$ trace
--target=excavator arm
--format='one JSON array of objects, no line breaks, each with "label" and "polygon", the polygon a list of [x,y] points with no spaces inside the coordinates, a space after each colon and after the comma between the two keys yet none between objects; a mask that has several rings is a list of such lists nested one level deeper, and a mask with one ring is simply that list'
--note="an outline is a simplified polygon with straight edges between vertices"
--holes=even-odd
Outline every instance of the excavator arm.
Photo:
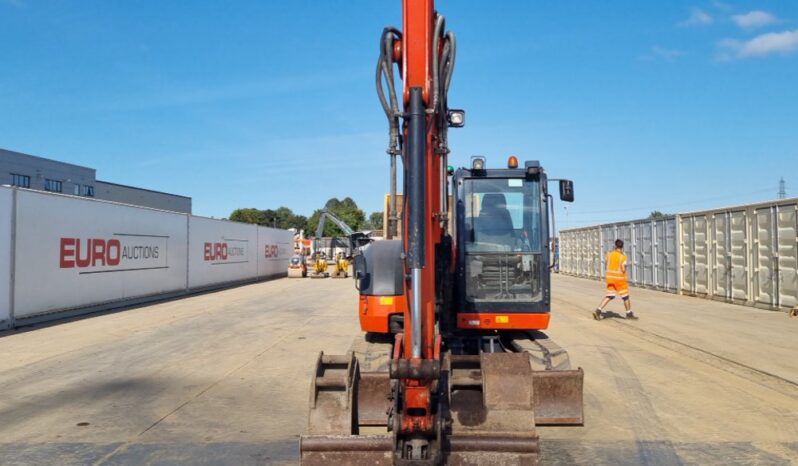
[{"label": "excavator arm", "polygon": [[323,236],[324,228],[327,220],[332,222],[341,229],[345,236],[350,236],[355,233],[344,221],[333,212],[326,208],[322,208],[316,232],[316,237],[319,238]]}]

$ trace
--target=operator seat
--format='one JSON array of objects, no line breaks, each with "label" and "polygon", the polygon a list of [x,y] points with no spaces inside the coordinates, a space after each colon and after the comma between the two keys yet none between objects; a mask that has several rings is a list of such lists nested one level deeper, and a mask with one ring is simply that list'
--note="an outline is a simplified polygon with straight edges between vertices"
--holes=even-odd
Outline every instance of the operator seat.
[{"label": "operator seat", "polygon": [[476,222],[475,241],[481,243],[488,243],[512,248],[514,241],[513,230],[514,232],[511,216],[506,206],[506,199],[503,193],[489,193],[484,195],[482,200],[480,212]]}]

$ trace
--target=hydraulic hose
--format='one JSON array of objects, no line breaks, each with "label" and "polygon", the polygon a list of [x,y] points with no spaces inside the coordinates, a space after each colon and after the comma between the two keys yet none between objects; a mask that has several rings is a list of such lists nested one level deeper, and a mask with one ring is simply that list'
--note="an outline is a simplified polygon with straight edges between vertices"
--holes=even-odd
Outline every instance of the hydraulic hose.
[{"label": "hydraulic hose", "polygon": [[[391,199],[389,208],[388,225],[383,226],[387,231],[387,237],[391,239],[396,232],[397,215],[396,190],[396,156],[401,154],[399,131],[399,119],[401,115],[396,90],[393,68],[393,56],[394,42],[402,38],[401,32],[393,27],[386,27],[383,31],[380,41],[380,51],[376,71],[376,86],[379,99],[389,123],[389,145],[387,152],[390,157],[390,195]],[[383,78],[388,86],[388,98],[385,94]]]}]

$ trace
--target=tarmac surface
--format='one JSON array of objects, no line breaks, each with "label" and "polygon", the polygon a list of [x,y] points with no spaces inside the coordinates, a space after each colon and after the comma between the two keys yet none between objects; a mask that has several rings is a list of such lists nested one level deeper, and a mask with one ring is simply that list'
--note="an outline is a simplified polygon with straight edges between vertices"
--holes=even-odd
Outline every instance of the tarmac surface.
[{"label": "tarmac surface", "polygon": [[[0,465],[111,465],[126,464],[257,465],[298,463],[298,437],[305,427],[310,376],[318,351],[343,354],[359,334],[356,312],[357,296],[351,280],[280,279],[131,309],[0,334]],[[620,301],[608,306],[618,315],[596,323],[590,314],[602,296],[602,283],[565,276],[554,276],[552,325],[548,335],[570,353],[572,365],[584,368],[586,427],[540,428],[544,464],[756,465],[798,465],[798,320],[781,313],[633,288],[630,293],[639,321],[623,321]]]}]

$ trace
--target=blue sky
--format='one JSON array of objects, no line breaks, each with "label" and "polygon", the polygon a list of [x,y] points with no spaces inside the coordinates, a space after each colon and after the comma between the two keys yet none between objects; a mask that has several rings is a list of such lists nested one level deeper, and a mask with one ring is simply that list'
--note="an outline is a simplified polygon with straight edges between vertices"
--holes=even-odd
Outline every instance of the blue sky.
[{"label": "blue sky", "polygon": [[[331,197],[351,196],[367,211],[379,210],[388,185],[387,126],[375,94],[373,77],[379,33],[386,24],[401,25],[400,0],[175,2],[82,0],[78,1],[0,0],[0,147],[94,167],[100,179],[193,196],[196,214],[225,217],[236,207],[274,208],[283,204],[307,215]],[[450,94],[450,105],[467,109],[467,127],[450,132],[453,165],[465,165],[472,154],[487,155],[489,165],[501,165],[509,154],[541,161],[551,176],[574,179],[577,202],[560,211],[560,227],[644,217],[652,210],[683,211],[775,198],[779,176],[786,177],[789,195],[798,194],[798,2],[769,1],[563,2],[450,0],[437,3],[458,38],[457,65]]]}]

